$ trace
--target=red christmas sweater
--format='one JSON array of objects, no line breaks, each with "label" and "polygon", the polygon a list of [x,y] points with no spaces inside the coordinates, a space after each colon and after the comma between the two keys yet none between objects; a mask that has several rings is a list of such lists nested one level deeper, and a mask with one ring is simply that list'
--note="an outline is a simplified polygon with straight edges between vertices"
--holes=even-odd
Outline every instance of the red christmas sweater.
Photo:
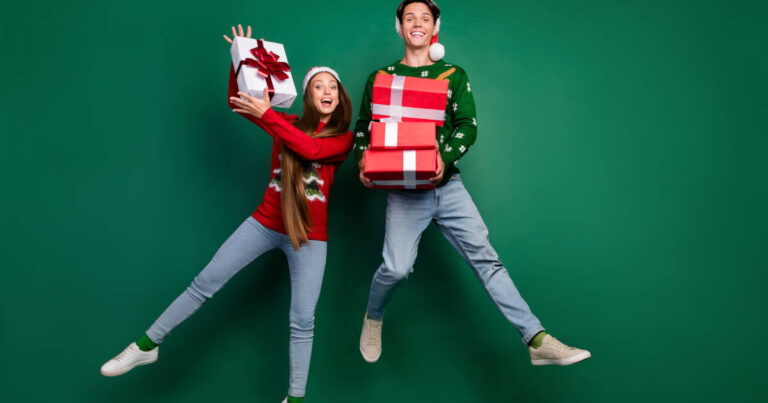
[{"label": "red christmas sweater", "polygon": [[[261,203],[252,216],[265,227],[286,234],[280,203],[281,177],[280,153],[282,143],[294,151],[303,159],[310,162],[304,176],[305,191],[313,223],[313,227],[307,238],[314,240],[327,241],[327,206],[329,195],[335,172],[347,156],[353,144],[353,136],[350,131],[338,136],[319,138],[313,138],[293,126],[291,122],[298,120],[297,116],[274,111],[270,107],[260,119],[250,115],[240,114],[263,129],[273,137],[271,157],[271,178]],[[234,69],[230,68],[229,97],[237,96],[237,86]],[[320,132],[325,124],[321,121],[315,132]],[[233,104],[229,103],[230,107],[234,108]]]}]

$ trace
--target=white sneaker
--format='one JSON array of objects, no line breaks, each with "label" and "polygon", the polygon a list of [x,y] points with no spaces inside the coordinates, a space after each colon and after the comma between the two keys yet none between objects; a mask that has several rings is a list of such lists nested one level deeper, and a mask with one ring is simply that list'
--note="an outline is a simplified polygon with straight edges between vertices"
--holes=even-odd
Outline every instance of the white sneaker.
[{"label": "white sneaker", "polygon": [[382,325],[382,321],[370,319],[366,313],[364,318],[364,322],[360,340],[360,350],[364,360],[370,363],[376,362],[380,357],[382,350],[381,333]]},{"label": "white sneaker", "polygon": [[529,346],[529,351],[532,365],[536,366],[549,365],[570,365],[591,357],[591,353],[589,351],[567,346],[548,334],[546,334],[543,339],[542,344],[539,348],[535,349]]},{"label": "white sneaker", "polygon": [[109,377],[121,375],[129,371],[137,366],[150,364],[157,361],[159,346],[149,351],[142,351],[134,342],[119,354],[105,363],[101,368],[101,374]]}]

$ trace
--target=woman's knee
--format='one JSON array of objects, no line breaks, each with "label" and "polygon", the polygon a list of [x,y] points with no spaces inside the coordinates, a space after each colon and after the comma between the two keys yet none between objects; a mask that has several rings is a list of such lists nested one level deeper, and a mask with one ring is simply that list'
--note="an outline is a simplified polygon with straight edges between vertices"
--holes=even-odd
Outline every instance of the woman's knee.
[{"label": "woman's knee", "polygon": [[200,274],[194,278],[187,289],[188,292],[195,298],[202,302],[210,298],[220,289],[221,285],[217,282],[207,276]]},{"label": "woman's knee", "polygon": [[292,310],[290,315],[289,326],[292,331],[307,332],[312,332],[314,328],[314,310]]}]

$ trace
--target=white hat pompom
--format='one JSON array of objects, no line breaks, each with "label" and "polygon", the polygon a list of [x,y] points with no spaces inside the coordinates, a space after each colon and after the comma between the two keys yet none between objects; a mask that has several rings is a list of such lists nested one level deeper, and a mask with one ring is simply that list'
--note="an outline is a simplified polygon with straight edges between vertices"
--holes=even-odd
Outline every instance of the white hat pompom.
[{"label": "white hat pompom", "polygon": [[438,42],[434,42],[436,43],[431,44],[429,48],[429,55],[430,59],[434,61],[438,61],[442,59],[445,55],[445,50],[444,46],[440,43]]}]

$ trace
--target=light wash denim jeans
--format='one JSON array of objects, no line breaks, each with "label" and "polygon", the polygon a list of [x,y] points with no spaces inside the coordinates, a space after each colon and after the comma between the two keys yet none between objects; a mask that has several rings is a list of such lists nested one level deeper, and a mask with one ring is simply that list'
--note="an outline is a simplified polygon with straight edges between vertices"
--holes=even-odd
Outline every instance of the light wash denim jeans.
[{"label": "light wash denim jeans", "polygon": [[173,329],[190,316],[208,299],[212,297],[226,282],[261,254],[275,248],[282,249],[288,260],[291,284],[290,323],[290,344],[289,348],[290,368],[289,395],[296,397],[304,397],[312,349],[315,307],[319,297],[325,266],[327,246],[326,242],[310,240],[309,245],[303,245],[298,251],[294,250],[287,235],[272,230],[265,227],[252,217],[248,217],[223,244],[206,267],[198,274],[187,289],[163,312],[146,333],[150,339],[159,344]]},{"label": "light wash denim jeans", "polygon": [[390,190],[387,199],[385,239],[383,249],[383,262],[375,273],[372,283],[367,310],[368,315],[374,319],[380,320],[398,284],[412,272],[422,234],[432,220],[473,270],[493,302],[510,323],[515,326],[526,344],[540,331],[545,330],[518,291],[489,241],[488,231],[473,201],[463,185],[459,174],[455,174],[448,183],[435,189],[425,190]]}]

